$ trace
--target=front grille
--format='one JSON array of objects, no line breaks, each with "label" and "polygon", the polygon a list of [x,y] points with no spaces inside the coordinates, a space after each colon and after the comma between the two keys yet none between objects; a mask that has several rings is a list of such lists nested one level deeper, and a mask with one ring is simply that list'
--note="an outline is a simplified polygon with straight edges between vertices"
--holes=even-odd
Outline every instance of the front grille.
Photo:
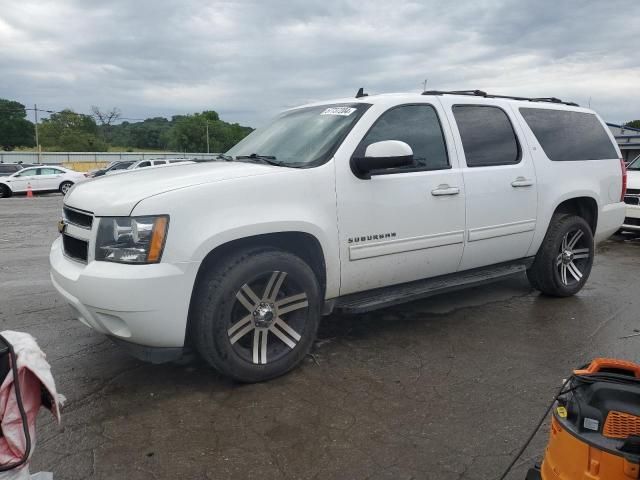
[{"label": "front grille", "polygon": [[86,263],[88,258],[88,242],[81,240],[75,238],[65,234],[62,235],[65,256],[66,255],[73,259]]},{"label": "front grille", "polygon": [[627,194],[634,195],[640,195],[640,189],[634,189],[628,188],[626,191]]},{"label": "front grille", "polygon": [[640,197],[632,196],[625,196],[624,198],[624,202],[629,205],[632,205],[636,206],[640,205]]},{"label": "front grille", "polygon": [[623,223],[626,225],[629,225],[640,226],[640,218],[638,218],[626,217]]},{"label": "front grille", "polygon": [[622,412],[614,411],[610,411],[608,415],[604,426],[603,433],[604,437],[623,439],[632,436],[640,436],[640,417]]},{"label": "front grille", "polygon": [[65,206],[63,209],[63,214],[65,219],[67,223],[75,225],[79,227],[87,229],[91,229],[93,220],[93,216],[91,214],[82,212]]}]

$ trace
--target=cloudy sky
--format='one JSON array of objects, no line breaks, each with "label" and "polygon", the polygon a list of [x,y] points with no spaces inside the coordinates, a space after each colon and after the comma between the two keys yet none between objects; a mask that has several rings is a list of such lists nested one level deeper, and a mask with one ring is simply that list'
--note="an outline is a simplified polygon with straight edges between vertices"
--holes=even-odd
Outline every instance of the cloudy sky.
[{"label": "cloudy sky", "polygon": [[459,0],[455,1],[355,0],[209,0],[0,0],[0,96],[54,110],[70,107],[79,112],[89,112],[91,105],[121,108],[124,117],[136,118],[216,109],[225,120],[256,126],[281,109],[314,100],[351,95],[362,85],[370,92],[420,91],[425,77],[431,89],[483,89],[494,93],[533,96],[556,96],[592,106],[608,121],[617,122],[640,118],[640,0]]}]

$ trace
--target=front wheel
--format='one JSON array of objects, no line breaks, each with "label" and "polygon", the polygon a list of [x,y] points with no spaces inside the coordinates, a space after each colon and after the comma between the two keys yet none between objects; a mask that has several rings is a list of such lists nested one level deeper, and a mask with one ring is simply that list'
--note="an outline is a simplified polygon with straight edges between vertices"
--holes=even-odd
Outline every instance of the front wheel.
[{"label": "front wheel", "polygon": [[69,190],[73,185],[73,182],[67,181],[65,181],[60,185],[59,190],[63,195],[66,195]]},{"label": "front wheel", "polygon": [[12,196],[12,192],[9,187],[8,187],[5,185],[0,185],[0,198],[7,198]]},{"label": "front wheel", "polygon": [[251,249],[238,253],[204,274],[195,291],[191,322],[193,339],[200,355],[217,370],[233,379],[245,382],[259,382],[282,375],[297,366],[311,349],[318,328],[322,300],[319,285],[312,269],[299,257],[280,250],[270,249]]},{"label": "front wheel", "polygon": [[557,214],[552,217],[549,229],[531,267],[527,272],[528,278],[533,287],[548,295],[562,297],[570,296],[580,291],[586,282],[590,274],[593,262],[595,248],[592,230],[588,223],[581,217],[567,214]]}]

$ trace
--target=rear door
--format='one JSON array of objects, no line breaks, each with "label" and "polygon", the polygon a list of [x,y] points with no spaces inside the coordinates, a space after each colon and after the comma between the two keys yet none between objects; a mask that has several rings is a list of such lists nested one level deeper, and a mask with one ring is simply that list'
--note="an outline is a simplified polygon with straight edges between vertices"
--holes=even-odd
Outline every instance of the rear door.
[{"label": "rear door", "polygon": [[62,178],[65,172],[57,168],[51,167],[45,167],[41,168],[37,177],[37,190],[58,190],[62,181]]},{"label": "rear door", "polygon": [[534,165],[519,125],[508,102],[497,100],[493,102],[471,98],[461,103],[458,98],[441,98],[452,121],[453,128],[465,167],[463,173],[466,192],[466,224],[465,247],[460,269],[465,270],[526,257],[535,232],[537,215],[537,191]]}]

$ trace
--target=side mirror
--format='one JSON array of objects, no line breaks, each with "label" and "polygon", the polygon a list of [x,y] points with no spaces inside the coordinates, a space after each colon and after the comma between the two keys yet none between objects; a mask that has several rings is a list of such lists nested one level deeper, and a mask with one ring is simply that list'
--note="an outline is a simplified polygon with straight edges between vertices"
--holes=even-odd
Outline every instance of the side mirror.
[{"label": "side mirror", "polygon": [[365,179],[370,179],[372,175],[384,173],[384,170],[409,166],[413,165],[413,152],[410,146],[405,142],[394,140],[387,140],[371,144],[366,149],[364,157],[351,159],[351,168],[353,172],[358,178]]}]

